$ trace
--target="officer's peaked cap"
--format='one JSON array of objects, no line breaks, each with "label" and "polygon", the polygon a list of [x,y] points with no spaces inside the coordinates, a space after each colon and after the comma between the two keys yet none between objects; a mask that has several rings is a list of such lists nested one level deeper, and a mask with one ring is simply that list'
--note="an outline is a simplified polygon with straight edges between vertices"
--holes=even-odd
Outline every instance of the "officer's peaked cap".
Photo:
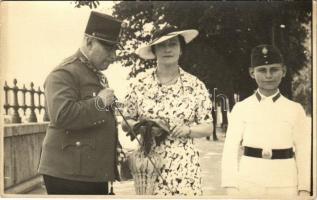
[{"label": "officer's peaked cap", "polygon": [[92,11],[91,13],[86,27],[85,34],[95,38],[106,44],[114,45],[119,43],[119,36],[121,32],[122,23],[123,22],[117,19],[116,19],[109,15],[104,14],[99,12]]}]

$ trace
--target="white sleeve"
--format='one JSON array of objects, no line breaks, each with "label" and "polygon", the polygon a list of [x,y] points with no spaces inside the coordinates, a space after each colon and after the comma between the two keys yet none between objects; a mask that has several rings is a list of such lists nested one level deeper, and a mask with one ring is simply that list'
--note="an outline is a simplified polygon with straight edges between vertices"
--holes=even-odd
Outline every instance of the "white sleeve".
[{"label": "white sleeve", "polygon": [[240,103],[237,103],[230,114],[230,117],[228,121],[228,128],[226,134],[226,138],[224,144],[223,154],[221,166],[222,166],[222,179],[221,187],[238,187],[238,157],[240,145],[242,139],[244,128],[243,115]]},{"label": "white sleeve", "polygon": [[297,119],[294,128],[294,137],[295,155],[295,159],[297,167],[298,181],[298,190],[303,190],[310,191],[310,183],[311,153],[311,134],[309,124],[304,110],[301,105],[298,106]]}]

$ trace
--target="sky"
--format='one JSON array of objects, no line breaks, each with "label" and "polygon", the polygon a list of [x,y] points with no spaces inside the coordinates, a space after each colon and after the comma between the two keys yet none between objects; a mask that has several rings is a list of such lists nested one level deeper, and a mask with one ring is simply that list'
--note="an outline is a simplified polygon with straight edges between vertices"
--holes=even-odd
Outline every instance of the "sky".
[{"label": "sky", "polygon": [[[1,81],[7,81],[9,86],[13,86],[13,79],[17,78],[19,87],[23,84],[29,86],[32,80],[36,87],[43,86],[44,81],[49,72],[64,59],[72,55],[80,47],[87,21],[91,10],[87,6],[80,8],[74,8],[75,4],[68,1],[52,2],[48,1],[44,2],[39,1],[17,2],[1,2],[1,36],[0,50],[1,60]],[[114,64],[109,67],[109,69],[104,72],[108,79],[111,87],[115,90],[116,95],[120,100],[124,96],[127,83],[126,79],[130,69],[122,67],[118,64]],[[109,1],[107,2],[101,2],[97,10],[109,14],[113,13],[111,9],[113,2]]]}]

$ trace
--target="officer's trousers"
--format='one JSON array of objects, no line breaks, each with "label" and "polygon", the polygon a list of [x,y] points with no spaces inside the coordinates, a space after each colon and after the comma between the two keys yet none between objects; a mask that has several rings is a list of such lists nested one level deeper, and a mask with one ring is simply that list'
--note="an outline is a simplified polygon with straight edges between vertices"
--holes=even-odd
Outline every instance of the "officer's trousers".
[{"label": "officer's trousers", "polygon": [[77,195],[75,194],[84,195],[107,195],[108,193],[108,183],[106,182],[92,182],[74,181],[46,175],[43,175],[45,186],[46,186],[47,194],[68,194]]}]

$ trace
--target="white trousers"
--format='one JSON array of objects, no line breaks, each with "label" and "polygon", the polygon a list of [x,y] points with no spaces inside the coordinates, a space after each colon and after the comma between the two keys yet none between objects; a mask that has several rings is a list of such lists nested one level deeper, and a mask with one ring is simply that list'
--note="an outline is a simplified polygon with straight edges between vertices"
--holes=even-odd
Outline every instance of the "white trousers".
[{"label": "white trousers", "polygon": [[240,179],[239,184],[239,191],[227,195],[236,196],[240,196],[251,197],[249,196],[258,197],[284,197],[284,198],[297,196],[297,188],[296,186],[284,187],[270,187],[258,185],[252,182],[242,181]]}]

